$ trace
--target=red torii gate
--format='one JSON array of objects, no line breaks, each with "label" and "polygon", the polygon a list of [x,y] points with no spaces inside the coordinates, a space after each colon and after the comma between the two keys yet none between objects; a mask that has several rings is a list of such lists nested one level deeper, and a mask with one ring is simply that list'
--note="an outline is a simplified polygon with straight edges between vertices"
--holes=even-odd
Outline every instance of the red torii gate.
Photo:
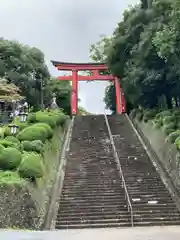
[{"label": "red torii gate", "polygon": [[[72,75],[68,76],[59,76],[58,78],[59,80],[72,81],[72,96],[71,100],[72,114],[75,115],[78,113],[78,81],[91,81],[95,80],[106,81],[114,81],[116,92],[116,110],[117,114],[120,114],[126,112],[126,108],[125,97],[120,86],[120,82],[118,78],[113,76],[114,75],[103,75],[99,73],[102,71],[108,71],[108,66],[104,63],[74,63],[62,62],[52,61],[52,63],[58,70],[65,71],[72,71]],[[78,75],[78,71],[91,71],[92,74],[90,76],[86,76]]]}]

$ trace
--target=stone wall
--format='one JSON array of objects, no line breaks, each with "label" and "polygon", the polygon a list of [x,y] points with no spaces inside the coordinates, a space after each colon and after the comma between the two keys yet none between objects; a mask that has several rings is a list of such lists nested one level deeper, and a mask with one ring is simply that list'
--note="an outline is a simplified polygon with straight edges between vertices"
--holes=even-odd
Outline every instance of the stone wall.
[{"label": "stone wall", "polygon": [[38,220],[38,217],[35,204],[31,196],[27,187],[9,186],[5,186],[0,188],[0,228],[20,228],[25,229],[30,228],[32,229],[36,227],[36,224]]},{"label": "stone wall", "polygon": [[162,167],[165,169],[169,176],[174,186],[178,192],[179,195],[180,193],[180,160],[179,155],[174,145],[166,141],[166,137],[163,132],[159,129],[154,129],[150,123],[139,122],[135,121],[134,123],[136,127],[136,128],[140,130],[140,135],[143,135],[142,138],[144,137],[149,143],[157,156],[160,162]]}]

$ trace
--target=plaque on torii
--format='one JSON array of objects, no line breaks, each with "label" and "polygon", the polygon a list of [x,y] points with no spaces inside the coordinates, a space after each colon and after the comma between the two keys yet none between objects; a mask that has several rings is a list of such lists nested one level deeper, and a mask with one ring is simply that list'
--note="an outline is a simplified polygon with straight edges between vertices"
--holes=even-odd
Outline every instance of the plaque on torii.
[{"label": "plaque on torii", "polygon": [[[72,94],[71,101],[72,115],[76,115],[78,112],[78,81],[113,81],[115,85],[116,93],[116,110],[117,114],[120,114],[126,112],[126,106],[124,93],[122,91],[120,84],[120,80],[118,77],[108,74],[101,74],[101,72],[108,72],[108,69],[107,64],[103,63],[76,63],[62,62],[52,61],[52,63],[58,70],[63,71],[71,71],[72,73],[71,75],[67,76],[59,76],[58,79],[64,81],[72,81]],[[92,73],[88,76],[78,75],[78,71],[89,71]]]}]

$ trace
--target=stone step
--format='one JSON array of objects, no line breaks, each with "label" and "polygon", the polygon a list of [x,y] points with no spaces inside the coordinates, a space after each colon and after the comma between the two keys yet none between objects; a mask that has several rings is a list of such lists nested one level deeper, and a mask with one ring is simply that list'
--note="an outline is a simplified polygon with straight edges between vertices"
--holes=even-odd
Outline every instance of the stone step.
[{"label": "stone step", "polygon": [[80,214],[76,213],[70,214],[63,214],[61,212],[57,214],[58,218],[58,219],[69,220],[69,219],[74,220],[78,220],[78,221],[82,219],[102,219],[100,218],[107,219],[113,219],[114,217],[117,218],[124,218],[128,219],[130,218],[130,214],[127,214],[127,212],[123,214],[118,214],[115,212],[109,212],[103,213],[105,212],[89,213]]},{"label": "stone step", "polygon": [[78,224],[80,223],[74,224],[69,224],[71,225],[63,224],[65,225],[61,224],[58,224],[56,221],[56,229],[77,229],[94,228],[108,228],[106,227],[110,228],[125,227],[129,227],[131,226],[130,222],[120,223],[115,223],[117,222],[113,223],[103,223],[95,224],[97,223],[91,224]]},{"label": "stone step", "polygon": [[[122,187],[120,175],[117,164],[114,159],[112,149],[104,116],[96,116],[76,117],[72,137],[65,174],[64,184],[58,212],[56,227],[58,229],[120,227],[126,227],[131,226],[131,222],[130,213],[128,212],[127,203],[125,199],[125,191]],[[123,115],[116,117],[121,120],[115,122],[113,116],[110,125],[114,134],[120,133],[121,138],[114,135],[115,144],[118,152],[130,199],[134,216],[134,222],[135,226],[175,225],[180,223],[180,214],[168,191],[163,183],[138,139],[124,116]],[[133,156],[137,158],[133,160]]]},{"label": "stone step", "polygon": [[109,211],[122,211],[127,210],[127,206],[125,205],[117,205],[119,204],[113,205],[105,205],[101,204],[85,206],[77,205],[72,205],[68,204],[70,205],[61,205],[60,208],[60,212],[79,212],[77,211],[82,212],[91,212],[96,211],[97,213],[98,209],[101,209],[103,211],[104,209],[104,212]]},{"label": "stone step", "polygon": [[[102,219],[117,218],[122,219],[126,218],[129,219],[130,217],[130,213],[124,212],[119,213],[117,212],[107,212],[85,213],[81,213],[65,214],[60,212],[58,215],[59,220],[60,219],[67,220],[78,220],[80,221],[82,219],[99,219],[104,218]],[[143,219],[149,220],[161,219],[165,220],[170,219],[180,219],[180,214],[178,213],[158,213],[156,212],[152,214],[153,213],[143,213],[143,212],[138,214],[136,213],[133,215],[134,221],[139,221]]]},{"label": "stone step", "polygon": [[72,220],[66,220],[62,219],[58,220],[58,225],[62,225],[66,224],[69,225],[73,224],[72,225],[80,223],[81,224],[104,224],[102,223],[106,224],[109,223],[107,224],[114,223],[129,223],[130,221],[130,219],[128,218],[122,218],[118,217],[116,218],[110,218],[104,219],[106,218],[92,219],[94,218],[90,219],[79,219],[75,220],[71,219]]},{"label": "stone step", "polygon": [[125,199],[125,197],[123,193],[122,195],[88,195],[90,196],[84,195],[71,196],[67,195],[62,195],[61,200],[61,201],[64,200],[64,201],[68,200],[66,201],[71,200],[82,201],[87,200],[85,201],[91,200],[89,201],[105,200],[103,199],[112,201],[118,199],[121,199],[119,200]]},{"label": "stone step", "polygon": [[[96,183],[100,183],[98,184],[104,183],[108,183],[112,184],[116,183],[120,184],[120,179],[118,179],[108,178],[106,179],[102,177],[98,179],[93,179],[83,178],[67,180],[67,178],[64,182],[67,184],[72,184],[82,182],[84,182],[88,184],[92,184],[92,185]],[[159,181],[155,180],[148,180],[144,179],[141,181],[137,181],[136,179],[132,180],[128,179],[127,181],[126,179],[126,185],[131,184],[131,186],[134,186],[139,185],[137,186],[150,184],[153,185],[154,183],[155,187],[157,185],[165,186],[164,185],[159,179]]]},{"label": "stone step", "polygon": [[[67,195],[72,194],[72,195],[76,194],[74,195],[85,194],[93,194],[91,195],[98,194],[110,194],[108,193],[118,194],[116,195],[123,193],[124,195],[124,190],[120,190],[122,189],[120,187],[118,191],[115,189],[110,189],[112,188],[106,189],[108,188],[104,189],[90,189],[92,190],[86,189],[70,189],[66,188],[65,190],[63,187],[62,192],[62,194],[69,194]],[[144,193],[143,191],[142,193]],[[148,192],[147,193],[148,195]]]},{"label": "stone step", "polygon": [[180,225],[180,220],[175,220],[171,219],[173,220],[161,220],[157,221],[159,220],[145,221],[147,220],[136,221],[134,222],[134,226],[139,227],[144,226],[148,227],[146,226],[173,226]]},{"label": "stone step", "polygon": [[[85,218],[67,219],[63,219],[63,218],[58,220],[58,224],[68,224],[66,225],[74,224],[72,225],[80,223],[83,224],[92,224],[97,223],[95,224],[102,223],[121,223],[130,222],[130,216],[126,217],[123,216],[121,217],[114,216],[105,218],[101,216],[98,217],[100,218],[94,218],[93,216],[90,218]],[[135,224],[146,222],[152,223],[153,225],[153,222],[172,222],[170,221],[177,222],[175,221],[180,222],[180,217],[178,216],[174,217],[155,217],[141,218],[135,217],[133,220]]]},{"label": "stone step", "polygon": [[115,185],[102,185],[96,184],[98,185],[77,185],[71,186],[73,185],[69,186],[65,185],[63,188],[64,190],[66,189],[71,190],[76,189],[80,188],[79,189],[83,190],[83,189],[91,191],[92,190],[97,190],[101,189],[103,190],[110,189],[118,191],[121,189],[121,186],[117,184]]},{"label": "stone step", "polygon": [[95,206],[97,205],[103,207],[105,206],[114,204],[115,205],[126,205],[126,203],[124,199],[119,199],[115,200],[101,200],[103,201],[99,200],[91,201],[93,200],[82,201],[78,201],[80,200],[76,201],[75,200],[65,201],[61,200],[60,202],[61,206],[69,206],[74,207],[72,206],[76,205],[80,207],[83,207],[92,206],[90,205]]}]

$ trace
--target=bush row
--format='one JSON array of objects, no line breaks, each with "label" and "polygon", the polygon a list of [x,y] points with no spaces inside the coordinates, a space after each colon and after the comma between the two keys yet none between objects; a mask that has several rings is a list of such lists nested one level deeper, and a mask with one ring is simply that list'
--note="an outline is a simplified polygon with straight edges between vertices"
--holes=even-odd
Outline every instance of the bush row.
[{"label": "bush row", "polygon": [[146,122],[150,121],[152,124],[154,128],[161,129],[167,137],[166,139],[171,143],[176,145],[177,149],[180,150],[180,109],[170,110],[159,111],[156,109],[145,109],[147,110],[139,109],[133,109],[131,113],[130,114],[131,117],[137,119],[138,121],[142,121]]},{"label": "bush row", "polygon": [[[44,146],[45,142],[49,140],[53,137],[53,131],[56,127],[64,124],[67,118],[61,111],[40,111],[36,113],[30,113],[26,123],[20,123],[20,119],[18,118],[13,122],[19,126],[19,130],[16,136],[11,136],[10,129],[6,127],[1,135],[0,144],[0,181],[1,183],[4,176],[12,177],[13,178],[18,175],[20,179],[21,178],[29,179],[40,178],[44,175],[45,169],[43,158]],[[7,171],[7,175],[2,174],[3,171]],[[9,171],[13,171],[12,176]]]}]

